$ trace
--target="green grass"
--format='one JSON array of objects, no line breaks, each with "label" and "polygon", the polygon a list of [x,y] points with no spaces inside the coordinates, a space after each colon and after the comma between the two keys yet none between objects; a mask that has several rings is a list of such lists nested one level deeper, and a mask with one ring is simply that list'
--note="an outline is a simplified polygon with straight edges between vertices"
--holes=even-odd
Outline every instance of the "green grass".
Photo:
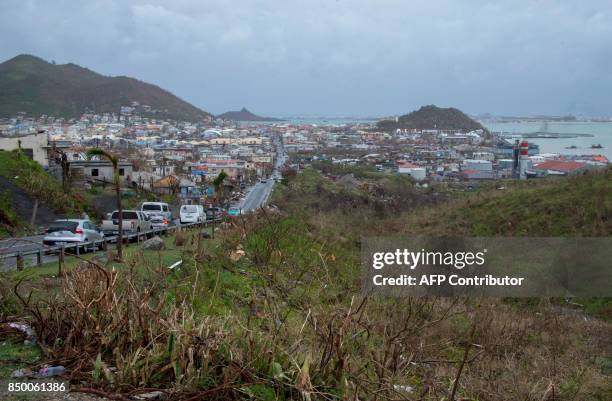
[{"label": "green grass", "polygon": [[601,171],[594,171],[580,176],[548,179],[524,183],[516,183],[504,191],[480,191],[463,199],[436,207],[403,216],[408,232],[422,235],[465,236],[606,236],[612,235],[612,167]]},{"label": "green grass", "polygon": [[14,342],[10,340],[0,342],[0,378],[9,379],[13,371],[22,368],[32,368],[41,362],[42,353],[39,347],[34,345],[26,345],[21,342]]},{"label": "green grass", "polygon": [[[196,289],[201,296],[194,302],[194,309],[204,316],[208,314],[223,315],[229,311],[242,308],[240,301],[245,301],[258,279],[247,273],[248,266],[243,261],[236,264],[227,262],[220,238],[201,240],[201,247],[204,254],[209,256],[205,261],[196,261],[194,257],[196,245],[190,243],[180,247],[174,244],[176,233],[161,237],[165,244],[165,250],[159,251],[142,249],[142,243],[131,243],[123,248],[123,262],[106,261],[106,254],[100,252],[83,254],[79,257],[67,254],[63,266],[63,273],[68,273],[86,260],[95,260],[107,269],[133,273],[146,281],[160,270],[168,272],[167,280],[170,291],[170,301],[192,292],[196,280]],[[10,287],[20,280],[24,281],[20,289],[25,295],[32,289],[34,298],[44,298],[48,291],[55,292],[59,290],[60,281],[56,281],[59,265],[57,260],[39,266],[27,267],[22,271],[13,271],[0,274],[0,278]],[[173,271],[165,270],[179,260],[184,262]],[[191,238],[198,230],[187,230],[182,232]],[[5,313],[11,314],[12,304],[7,304]]]},{"label": "green grass", "polygon": [[[494,376],[496,391],[508,394],[518,383],[535,382],[547,371],[550,360],[549,347],[553,346],[559,367],[576,365],[588,369],[589,378],[599,380],[593,371],[606,370],[609,364],[607,359],[593,360],[602,350],[590,348],[596,337],[590,330],[603,322],[592,319],[584,320],[572,313],[558,321],[550,320],[560,309],[550,309],[550,303],[526,304],[476,300],[465,302],[444,319],[447,300],[393,299],[372,298],[363,308],[363,320],[357,315],[351,318],[348,311],[359,306],[359,238],[364,219],[392,234],[407,229],[400,225],[387,225],[401,216],[374,210],[359,188],[347,188],[330,180],[313,170],[307,170],[286,184],[277,186],[274,195],[283,212],[252,215],[219,233],[215,240],[202,240],[205,257],[195,258],[195,245],[174,246],[175,235],[165,237],[165,251],[145,251],[134,243],[125,249],[124,263],[109,262],[104,265],[119,272],[119,279],[126,279],[129,272],[136,276],[135,283],[146,284],[162,277],[161,289],[152,293],[170,307],[189,308],[196,323],[211,318],[228,322],[226,336],[220,348],[229,354],[233,365],[242,363],[259,377],[286,375],[291,383],[296,383],[305,360],[313,357],[311,380],[317,388],[343,397],[350,376],[333,375],[332,367],[344,366],[354,374],[365,372],[363,378],[375,377],[376,353],[384,349],[394,332],[401,333],[404,318],[416,331],[400,343],[403,349],[422,354],[415,360],[461,359],[464,339],[471,326],[478,322],[479,305],[493,313],[490,323],[483,323],[473,341],[489,351],[490,358],[475,360],[463,374],[460,391],[464,394],[486,395],[480,377],[489,372],[504,372],[509,384]],[[507,193],[509,201],[500,200],[496,194],[478,192],[464,200],[442,204],[428,211],[459,213],[465,202],[501,202],[502,209],[520,199],[527,202],[542,189],[553,194],[555,185],[568,190],[565,180],[520,184]],[[9,275],[10,281],[29,273],[32,289],[57,292],[62,281],[51,277],[57,273],[57,262]],[[437,381],[449,383],[456,371],[443,367],[436,373],[416,364],[402,376],[387,376],[390,382],[409,383],[421,392],[423,380],[434,375]],[[277,392],[277,388],[264,383],[240,390],[243,395],[259,399],[292,399],[296,394]],[[583,385],[582,377],[561,369],[558,378],[566,395],[573,396]],[[588,184],[597,192],[601,177],[589,174],[584,182],[572,183],[581,187],[580,194],[560,194],[565,200],[586,196]],[[329,346],[338,346],[328,367],[320,368],[319,358]],[[511,370],[502,356],[517,349],[521,351],[512,357],[520,358]],[[215,387],[215,371],[210,370],[200,388]],[[236,262],[228,256],[235,249],[244,249],[245,255]],[[570,332],[572,342],[551,344],[550,336],[559,335],[559,341],[567,339]],[[67,257],[66,269],[72,269],[79,263],[75,257]],[[184,264],[173,272],[165,268],[182,258]],[[229,367],[223,358],[217,361],[220,371]],[[342,210],[345,205],[352,205],[348,212]],[[582,337],[593,339],[586,342],[578,340]],[[530,329],[524,332],[520,322]],[[489,224],[498,224],[489,217]],[[347,356],[348,365],[341,364]]]},{"label": "green grass", "polygon": [[360,165],[346,166],[338,164],[334,164],[329,161],[316,161],[311,164],[313,168],[325,174],[341,175],[352,174],[357,178],[379,179],[389,175],[389,173],[381,172],[371,165]]}]

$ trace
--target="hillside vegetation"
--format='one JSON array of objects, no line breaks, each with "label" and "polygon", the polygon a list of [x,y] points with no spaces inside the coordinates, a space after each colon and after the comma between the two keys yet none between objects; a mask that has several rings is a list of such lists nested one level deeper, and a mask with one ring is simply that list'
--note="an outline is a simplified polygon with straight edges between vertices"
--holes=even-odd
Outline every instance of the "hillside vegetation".
[{"label": "hillside vegetation", "polygon": [[29,224],[33,208],[34,198],[39,201],[38,213],[36,223],[50,223],[58,215],[80,216],[83,212],[90,210],[88,200],[82,193],[65,193],[62,188],[61,182],[51,176],[36,162],[16,151],[0,151],[0,181],[2,185],[0,189],[0,236],[7,234],[14,234],[23,229]]},{"label": "hillside vegetation", "polygon": [[398,128],[426,130],[426,129],[453,130],[471,131],[480,129],[487,131],[482,125],[471,118],[461,111],[455,108],[441,108],[434,105],[422,106],[419,110],[400,116],[397,121],[393,120],[382,120],[378,122],[378,128],[387,130],[398,129]]},{"label": "hillside vegetation", "polygon": [[78,117],[88,109],[98,113],[109,112],[119,112],[121,106],[130,106],[132,101],[137,101],[159,111],[154,115],[160,118],[168,118],[190,120],[194,121],[210,115],[157,86],[124,76],[108,77],[74,64],[55,65],[37,57],[28,55],[20,55],[0,64],[0,116],[8,117],[13,116],[18,112],[25,112],[36,117],[43,114],[65,117]]},{"label": "hillside vegetation", "polygon": [[612,236],[612,167],[604,170],[588,172],[578,176],[566,178],[553,178],[538,182],[526,182],[503,189],[477,193],[470,197],[446,204],[440,207],[426,209],[417,213],[406,215],[404,219],[397,222],[405,228],[396,227],[414,235],[462,236]]},{"label": "hillside vegetation", "polygon": [[345,215],[331,221],[345,221],[352,229],[347,232],[357,234],[364,231],[418,235],[451,236],[607,236],[612,234],[612,167],[602,170],[594,170],[575,177],[557,178],[522,182],[508,181],[460,196],[453,196],[443,188],[415,189],[409,179],[377,173],[363,174],[360,169],[356,169],[355,177],[365,177],[348,182],[345,178],[334,181],[314,170],[306,170],[290,183],[275,200],[278,204],[294,213],[303,214],[305,210],[317,211],[317,215]]},{"label": "hillside vegetation", "polygon": [[[289,174],[273,195],[276,208],[231,220],[211,239],[203,239],[198,231],[181,231],[166,240],[166,251],[145,250],[137,245],[129,247],[123,262],[116,262],[110,257],[76,261],[66,277],[7,275],[0,280],[0,320],[13,316],[31,324],[45,353],[45,362],[67,366],[66,378],[76,387],[94,388],[117,399],[161,388],[173,400],[427,400],[532,401],[609,400],[612,394],[609,384],[612,348],[609,341],[610,323],[544,299],[521,303],[494,299],[450,298],[397,298],[369,297],[361,292],[360,238],[364,235],[390,235],[411,230],[403,225],[388,225],[394,221],[419,221],[422,208],[440,211],[449,208],[459,213],[467,200],[494,201],[499,195],[483,193],[456,200],[441,199],[438,190],[419,190],[407,178],[392,176],[344,176],[333,180],[310,168],[299,174]],[[547,191],[573,189],[553,181],[517,185],[503,210],[519,199],[534,202],[539,188]],[[600,226],[573,221],[563,232],[590,234]],[[589,173],[581,191],[607,177],[601,173]],[[498,221],[483,217],[483,223],[492,230]],[[181,266],[171,270],[166,267],[180,259]],[[566,198],[579,202],[584,195]],[[32,288],[36,290],[31,300],[27,295]]]}]

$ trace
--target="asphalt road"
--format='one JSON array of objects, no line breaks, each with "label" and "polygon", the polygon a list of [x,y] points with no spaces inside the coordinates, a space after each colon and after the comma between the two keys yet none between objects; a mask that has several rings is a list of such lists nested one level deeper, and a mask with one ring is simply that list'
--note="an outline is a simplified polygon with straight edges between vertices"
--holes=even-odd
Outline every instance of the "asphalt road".
[{"label": "asphalt road", "polygon": [[[248,213],[256,210],[261,207],[265,206],[272,191],[275,182],[272,178],[268,178],[265,183],[259,182],[254,185],[249,191],[244,199],[240,202],[238,206],[242,211],[242,213]],[[280,170],[286,159],[286,155],[281,143],[279,141],[275,141],[278,155],[271,177],[277,177],[281,178]]]},{"label": "asphalt road", "polygon": [[[16,266],[16,259],[14,258],[1,259],[2,254],[21,252],[35,251],[45,247],[42,243],[44,235],[32,236],[6,239],[4,240],[0,240],[0,271],[13,270]],[[29,255],[24,257],[24,262],[27,266],[28,264],[35,265],[37,256],[35,255]],[[47,263],[57,259],[57,257],[52,255],[43,255],[42,262]]]},{"label": "asphalt road", "polygon": [[253,211],[265,205],[265,204],[272,190],[274,183],[271,179],[264,183],[259,182],[252,187],[248,193],[239,206],[242,210],[242,213],[248,213]]},{"label": "asphalt road", "polygon": [[43,235],[32,236],[15,238],[0,240],[0,255],[3,253],[24,252],[32,250],[36,250],[42,247],[42,243]]}]

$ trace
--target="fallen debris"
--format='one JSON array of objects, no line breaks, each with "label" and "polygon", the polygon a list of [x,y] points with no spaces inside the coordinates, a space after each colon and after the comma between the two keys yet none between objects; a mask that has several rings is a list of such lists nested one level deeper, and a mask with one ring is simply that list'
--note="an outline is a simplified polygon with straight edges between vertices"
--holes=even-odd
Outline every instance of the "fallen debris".
[{"label": "fallen debris", "polygon": [[59,365],[61,366],[56,366],[46,367],[39,370],[38,376],[43,377],[49,377],[61,375],[65,373],[67,371],[66,370],[63,366]]},{"label": "fallen debris", "polygon": [[154,237],[147,240],[142,245],[143,249],[154,250],[161,250],[165,249],[165,244],[163,240],[158,236],[154,236]]},{"label": "fallen debris", "polygon": [[33,376],[33,372],[30,369],[26,368],[20,368],[22,369],[18,369],[12,372],[11,377],[14,378],[20,378],[29,377]]},{"label": "fallen debris", "polygon": [[232,262],[236,262],[242,258],[245,254],[244,250],[240,249],[236,249],[230,253],[229,257]]},{"label": "fallen debris", "polygon": [[160,391],[152,391],[154,392],[145,393],[134,396],[135,399],[140,400],[161,400],[165,399],[165,393],[164,393]]}]

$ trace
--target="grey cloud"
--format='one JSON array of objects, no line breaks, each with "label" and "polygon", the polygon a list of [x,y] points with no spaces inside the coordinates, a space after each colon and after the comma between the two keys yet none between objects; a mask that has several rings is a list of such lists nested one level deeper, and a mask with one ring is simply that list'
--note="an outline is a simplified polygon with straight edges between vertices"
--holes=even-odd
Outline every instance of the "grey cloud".
[{"label": "grey cloud", "polygon": [[383,115],[408,111],[425,103],[456,106],[471,112],[491,112],[501,114],[572,113],[611,114],[612,62],[612,5],[607,1],[491,1],[309,0],[267,0],[83,1],[9,1],[0,2],[0,57],[4,60],[20,53],[30,53],[59,62],[71,61],[108,75],[129,75],[160,85],[206,110],[219,112],[244,106],[265,114],[313,113],[318,114]]}]

